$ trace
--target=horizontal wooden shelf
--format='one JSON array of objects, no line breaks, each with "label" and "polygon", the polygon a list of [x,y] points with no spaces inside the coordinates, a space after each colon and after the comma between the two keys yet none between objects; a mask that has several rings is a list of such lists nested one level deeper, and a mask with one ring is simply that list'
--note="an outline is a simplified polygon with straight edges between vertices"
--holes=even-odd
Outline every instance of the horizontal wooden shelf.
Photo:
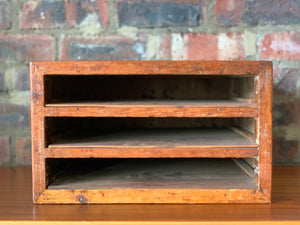
[{"label": "horizontal wooden shelf", "polygon": [[106,159],[83,159],[79,165],[78,162],[72,164],[72,159],[66,161],[63,174],[57,176],[54,182],[49,185],[47,189],[152,189],[156,190],[163,189],[251,189],[257,189],[257,185],[253,178],[248,177],[231,159],[113,159],[108,160]]},{"label": "horizontal wooden shelf", "polygon": [[44,116],[72,116],[85,117],[89,116],[96,117],[106,116],[117,117],[126,117],[130,116],[135,117],[165,117],[169,116],[184,117],[258,117],[258,112],[257,105],[253,103],[230,99],[231,100],[143,100],[121,101],[110,101],[88,102],[70,102],[46,104],[44,110]]},{"label": "horizontal wooden shelf", "polygon": [[122,157],[208,157],[256,157],[258,154],[258,145],[249,134],[239,130],[237,131],[228,128],[219,128],[215,129],[143,129],[104,133],[97,135],[93,134],[90,136],[82,132],[76,135],[71,135],[67,138],[62,138],[51,144],[46,149],[46,157],[51,158],[71,158],[76,157],[80,158],[91,157],[107,157],[111,158]]}]

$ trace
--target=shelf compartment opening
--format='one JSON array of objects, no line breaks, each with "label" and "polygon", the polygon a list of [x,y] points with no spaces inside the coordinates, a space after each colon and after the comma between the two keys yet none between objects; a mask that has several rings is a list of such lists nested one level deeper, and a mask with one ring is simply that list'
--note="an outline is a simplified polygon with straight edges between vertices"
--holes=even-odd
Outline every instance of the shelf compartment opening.
[{"label": "shelf compartment opening", "polygon": [[187,104],[197,104],[197,100],[201,104],[236,104],[236,102],[248,104],[255,102],[255,88],[256,76],[252,76],[206,75],[199,76],[195,75],[101,75],[45,75],[44,81],[45,85],[45,106],[55,106],[86,105],[90,106],[97,105],[142,105],[149,104],[153,105],[160,104],[183,104],[182,101],[186,101]]},{"label": "shelf compartment opening", "polygon": [[91,118],[93,117],[79,118],[52,117],[45,120],[46,127],[46,157],[66,157],[73,152],[78,157],[127,157],[131,156],[140,157],[211,157],[215,155],[219,157],[226,157],[230,156],[241,157],[253,157],[258,155],[258,145],[256,142],[254,130],[254,118]]},{"label": "shelf compartment opening", "polygon": [[[214,159],[210,158],[204,159],[168,159],[164,158],[156,159],[141,159],[131,158],[129,159],[47,159],[46,163],[47,165],[48,189],[257,189],[257,184],[254,177],[254,169],[246,173],[232,158],[222,159]],[[245,161],[243,159],[235,159]]]}]

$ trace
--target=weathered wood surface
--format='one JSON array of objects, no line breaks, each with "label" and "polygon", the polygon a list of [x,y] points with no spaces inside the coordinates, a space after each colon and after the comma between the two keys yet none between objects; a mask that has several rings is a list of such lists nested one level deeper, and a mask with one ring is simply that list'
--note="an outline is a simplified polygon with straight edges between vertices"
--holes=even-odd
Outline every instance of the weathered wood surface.
[{"label": "weathered wood surface", "polygon": [[[240,189],[232,191],[229,198],[224,196],[227,190],[219,191],[210,197],[204,193],[213,193],[215,189],[207,190],[198,190],[192,189],[184,194],[197,195],[201,197],[194,201],[203,202],[269,202],[271,194],[271,143],[272,117],[271,113],[272,93],[272,62],[192,62],[134,61],[106,62],[37,62],[31,63],[31,110],[33,161],[33,179],[34,202],[45,203],[56,202],[80,203],[73,196],[85,190],[75,191],[72,196],[61,190],[50,191],[46,189],[45,159],[52,154],[58,154],[58,149],[50,151],[46,146],[50,137],[45,134],[45,118],[50,116],[57,117],[80,117],[89,116],[93,117],[104,116],[116,117],[120,116],[131,117],[153,117],[252,117],[254,122],[253,130],[256,141],[259,145],[258,171],[255,175],[260,190],[252,191]],[[238,92],[238,96],[231,96],[238,100],[241,96],[243,101],[239,100],[238,104],[230,105],[223,104],[219,107],[212,104],[193,107],[187,104],[182,108],[167,104],[162,106],[144,105],[140,107],[132,105],[128,107],[121,105],[116,106],[76,105],[71,106],[45,105],[49,103],[54,103],[45,97],[44,75],[50,76],[55,75],[73,76],[80,75],[107,75],[111,76],[118,75],[146,76],[150,75],[161,76],[176,76],[202,75],[214,77],[231,76],[236,78],[243,77],[250,77],[247,81],[242,83],[243,87]],[[217,148],[202,148],[202,155],[205,156],[205,151],[213,157],[218,157],[222,152],[219,145]],[[179,199],[169,197],[168,200],[157,200],[157,202],[175,202]],[[256,156],[256,152],[251,152],[246,157]],[[75,158],[78,153],[78,149],[73,148]],[[122,189],[114,194],[121,196]],[[233,157],[231,152],[223,157]],[[136,193],[128,193],[130,197],[136,196]],[[168,154],[173,154],[170,147]],[[95,192],[87,192],[92,196]],[[120,151],[113,152],[122,155]],[[248,126],[242,127],[247,130]],[[237,157],[242,156],[237,153]],[[168,194],[162,190],[163,194]],[[243,154],[248,153],[244,150]]]},{"label": "weathered wood surface", "polygon": [[140,100],[138,101],[128,101],[84,102],[63,103],[47,104],[44,110],[45,116],[76,116],[80,117],[91,116],[96,117],[103,116],[126,117],[164,117],[168,116],[179,117],[258,117],[258,112],[257,105],[252,103],[248,103],[232,100],[207,100],[209,101],[201,100]]},{"label": "weathered wood surface", "polygon": [[111,75],[134,75],[138,74],[143,75],[174,75],[233,75],[237,76],[254,75],[258,75],[268,67],[272,66],[272,62],[264,61],[199,61],[126,61],[76,61],[62,62],[45,61],[41,62],[32,62],[43,74],[52,75],[59,75],[57,74],[66,75],[94,75],[104,74]]},{"label": "weathered wood surface", "polygon": [[268,199],[271,199],[271,184],[272,162],[272,110],[273,88],[273,70],[272,66],[268,66],[260,73],[259,86],[259,97],[260,95],[259,104],[259,120],[258,133],[257,133],[259,140],[260,145],[259,156],[258,175],[259,173],[259,183],[261,191]]},{"label": "weathered wood surface", "polygon": [[171,158],[189,158],[193,157],[210,158],[231,158],[239,157],[237,158],[248,157],[258,157],[258,147],[222,147],[218,146],[204,147],[193,146],[167,147],[148,147],[143,148],[128,146],[92,147],[88,147],[53,147],[45,149],[45,158],[88,158],[92,157],[103,158]]}]

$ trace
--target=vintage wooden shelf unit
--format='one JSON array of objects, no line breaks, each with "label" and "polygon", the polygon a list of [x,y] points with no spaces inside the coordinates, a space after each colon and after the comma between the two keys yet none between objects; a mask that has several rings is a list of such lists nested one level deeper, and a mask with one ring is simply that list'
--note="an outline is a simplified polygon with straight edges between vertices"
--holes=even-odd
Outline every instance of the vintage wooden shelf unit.
[{"label": "vintage wooden shelf unit", "polygon": [[269,203],[271,198],[271,159],[272,105],[272,62],[214,62],[180,61],[90,61],[88,62],[31,62],[31,97],[33,173],[33,199],[35,203]]}]

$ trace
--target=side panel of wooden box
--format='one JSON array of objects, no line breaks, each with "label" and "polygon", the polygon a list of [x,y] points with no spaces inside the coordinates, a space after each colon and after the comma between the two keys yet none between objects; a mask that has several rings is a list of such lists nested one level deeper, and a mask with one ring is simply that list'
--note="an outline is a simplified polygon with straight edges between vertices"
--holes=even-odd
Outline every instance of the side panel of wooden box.
[{"label": "side panel of wooden box", "polygon": [[44,105],[44,92],[43,73],[38,67],[31,63],[30,68],[30,77],[31,99],[31,127],[32,149],[32,160],[33,194],[33,200],[34,202],[38,201],[39,196],[45,191],[46,186],[45,179],[46,181],[45,167],[44,144],[45,135],[44,134],[44,113],[43,109]]}]

